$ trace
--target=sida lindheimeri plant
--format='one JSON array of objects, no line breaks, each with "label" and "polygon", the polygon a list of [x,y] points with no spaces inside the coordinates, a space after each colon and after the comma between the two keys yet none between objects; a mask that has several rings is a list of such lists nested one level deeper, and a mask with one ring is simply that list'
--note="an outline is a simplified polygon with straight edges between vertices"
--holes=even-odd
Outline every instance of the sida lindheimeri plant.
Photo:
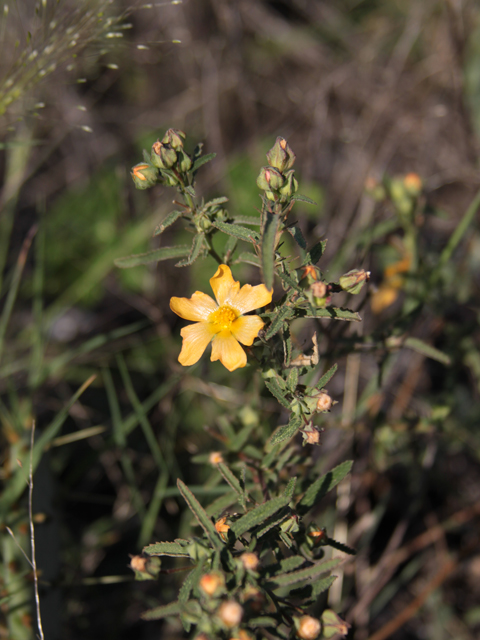
[{"label": "sida lindheimeri plant", "polygon": [[[262,378],[267,389],[289,418],[272,433],[262,435],[260,411],[254,403],[242,407],[221,438],[224,448],[196,456],[228,484],[227,492],[210,505],[203,505],[180,479],[176,485],[203,532],[197,537],[149,544],[130,564],[138,579],[157,579],[162,572],[160,556],[176,557],[180,568],[189,569],[175,601],[144,612],[145,620],[179,616],[186,633],[198,639],[313,638],[347,634],[348,626],[333,610],[318,611],[318,596],[329,588],[336,577],[329,574],[347,556],[335,557],[327,549],[353,554],[351,549],[329,537],[326,530],[310,516],[324,496],[347,475],[353,462],[347,461],[321,476],[311,456],[313,445],[319,445],[321,429],[317,418],[332,407],[332,400],[325,388],[337,369],[333,364],[312,386],[301,382],[302,376],[312,380],[323,365],[315,333],[312,337],[313,354],[299,352],[291,329],[292,321],[301,318],[360,321],[358,314],[334,305],[335,293],[358,294],[370,274],[358,269],[343,275],[337,284],[326,282],[317,264],[325,251],[326,241],[308,243],[290,214],[297,200],[312,202],[297,193],[298,184],[293,167],[296,157],[285,139],[279,137],[267,156],[268,165],[261,168],[257,182],[263,194],[260,215],[231,216],[225,207],[228,198],[222,197],[205,202],[196,196],[195,173],[215,155],[203,155],[199,144],[191,156],[184,148],[185,133],[170,129],[131,171],[135,184],[140,190],[160,184],[176,188],[183,200],[180,208],[167,215],[154,231],[156,236],[178,221],[194,233],[191,245],[166,247],[116,260],[119,267],[125,268],[174,258],[178,267],[189,267],[197,260],[210,256],[218,263],[203,291],[193,292],[190,298],[172,297],[170,310],[188,322],[181,330],[183,341],[178,360],[186,368],[210,354],[210,360],[232,372],[248,366]],[[260,269],[261,285],[240,284],[235,278],[235,266],[243,262]],[[289,234],[298,246],[298,255],[283,256],[281,249],[283,234]],[[215,248],[215,236],[228,235],[223,256]],[[302,435],[303,450],[291,440],[298,434]],[[317,615],[308,615],[313,606]]]}]

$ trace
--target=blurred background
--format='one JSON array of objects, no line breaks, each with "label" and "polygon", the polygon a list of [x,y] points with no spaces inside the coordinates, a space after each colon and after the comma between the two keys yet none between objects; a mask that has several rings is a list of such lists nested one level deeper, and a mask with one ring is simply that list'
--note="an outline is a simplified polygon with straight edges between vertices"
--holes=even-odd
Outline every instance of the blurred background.
[{"label": "blurred background", "polygon": [[[148,607],[175,599],[179,583],[175,576],[156,583],[134,582],[128,559],[147,543],[189,534],[190,521],[174,485],[179,476],[208,503],[223,491],[191,457],[218,448],[211,433],[223,414],[235,413],[248,396],[249,373],[228,374],[204,358],[195,370],[182,371],[177,361],[182,323],[168,310],[169,297],[203,289],[216,268],[211,258],[182,271],[168,262],[125,270],[115,268],[114,259],[159,246],[151,232],[172,206],[173,190],[136,191],[128,171],[169,127],[185,130],[191,150],[199,140],[218,157],[200,172],[198,192],[206,197],[228,195],[230,212],[251,216],[261,204],[255,179],[276,136],[284,136],[296,153],[300,190],[318,205],[296,204],[296,215],[308,242],[328,237],[327,251],[320,265],[328,282],[356,266],[372,272],[369,291],[342,303],[361,312],[362,326],[321,324],[320,363],[340,363],[328,390],[338,403],[321,424],[326,428],[316,456],[325,470],[350,457],[355,460],[352,477],[339,486],[336,502],[326,503],[317,523],[359,551],[330,591],[329,604],[352,624],[351,639],[474,639],[480,630],[479,543],[480,487],[480,239],[477,209],[480,108],[480,6],[472,0],[188,0],[141,5],[121,0],[6,0],[0,22],[0,278],[1,568],[0,585],[0,638],[33,638],[31,571],[5,526],[11,527],[20,546],[29,549],[25,470],[19,469],[17,459],[27,460],[32,419],[48,447],[35,476],[34,505],[45,637],[122,639],[181,638],[181,629],[163,622],[142,622],[138,616]],[[283,419],[265,392],[264,427],[273,430]],[[259,273],[242,265],[233,274],[242,281],[259,282]],[[298,324],[298,347],[311,346],[312,327]],[[172,227],[161,243],[185,242],[186,232]],[[414,206],[414,233],[405,224],[405,200]],[[463,219],[457,242],[448,244]]]}]

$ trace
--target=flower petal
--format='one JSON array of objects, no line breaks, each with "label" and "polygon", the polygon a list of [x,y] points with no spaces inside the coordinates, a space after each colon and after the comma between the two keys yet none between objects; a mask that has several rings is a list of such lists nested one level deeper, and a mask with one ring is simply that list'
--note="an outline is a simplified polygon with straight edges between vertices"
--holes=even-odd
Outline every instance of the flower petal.
[{"label": "flower petal", "polygon": [[220,265],[214,275],[210,280],[210,284],[214,293],[218,303],[220,306],[227,302],[238,293],[240,286],[239,282],[235,281],[232,276],[230,268],[226,265]]},{"label": "flower petal", "polygon": [[223,365],[230,371],[234,371],[235,369],[244,367],[247,362],[246,353],[229,330],[224,330],[217,334],[213,340],[212,347],[211,361],[220,360]]},{"label": "flower petal", "polygon": [[249,346],[253,344],[253,342],[264,325],[264,323],[257,314],[252,316],[243,316],[234,321],[231,327],[231,332],[238,341],[245,345]]},{"label": "flower petal", "polygon": [[178,359],[183,366],[189,366],[195,364],[200,358],[214,335],[211,329],[211,324],[204,322],[200,322],[184,327],[180,332],[183,339],[182,349]]},{"label": "flower petal", "polygon": [[235,296],[230,298],[229,303],[242,314],[246,313],[255,309],[260,308],[270,303],[272,299],[273,290],[268,290],[264,284],[254,286],[247,284],[245,284]]},{"label": "flower petal", "polygon": [[172,311],[184,319],[192,321],[199,321],[206,320],[210,314],[218,308],[214,300],[210,296],[198,291],[193,294],[191,298],[184,298],[172,297],[170,301],[170,307]]}]

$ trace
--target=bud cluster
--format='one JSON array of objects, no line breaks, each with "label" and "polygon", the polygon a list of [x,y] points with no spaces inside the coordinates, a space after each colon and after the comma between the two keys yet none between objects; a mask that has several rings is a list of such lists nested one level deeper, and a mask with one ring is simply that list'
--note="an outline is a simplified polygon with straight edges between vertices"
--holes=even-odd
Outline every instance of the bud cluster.
[{"label": "bud cluster", "polygon": [[292,167],[297,158],[285,139],[278,136],[274,145],[267,154],[268,166],[262,167],[259,175],[257,179],[257,184],[265,193],[267,199],[275,202],[286,203],[294,196],[298,189],[298,182],[294,176],[294,171]]},{"label": "bud cluster", "polygon": [[388,199],[392,202],[399,214],[406,219],[410,218],[414,213],[416,204],[423,191],[423,182],[419,175],[412,171],[404,176],[396,176],[392,178],[386,176],[381,183],[372,177],[367,178],[365,185],[365,192],[378,202],[384,201]]},{"label": "bud cluster", "polygon": [[192,159],[183,148],[185,136],[184,132],[174,129],[168,129],[161,141],[157,140],[152,146],[150,157],[145,151],[144,155],[145,161],[133,167],[131,174],[137,188],[145,189],[159,183],[171,186],[188,185],[188,172],[192,169],[193,163]]}]

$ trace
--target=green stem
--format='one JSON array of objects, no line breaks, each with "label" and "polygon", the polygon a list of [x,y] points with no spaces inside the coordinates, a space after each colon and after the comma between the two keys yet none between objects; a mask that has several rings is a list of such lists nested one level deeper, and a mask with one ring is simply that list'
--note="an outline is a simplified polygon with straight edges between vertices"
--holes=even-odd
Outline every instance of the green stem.
[{"label": "green stem", "polygon": [[218,254],[213,246],[211,235],[207,234],[205,236],[205,240],[207,245],[209,254],[219,263],[217,264],[223,264],[223,260]]}]

